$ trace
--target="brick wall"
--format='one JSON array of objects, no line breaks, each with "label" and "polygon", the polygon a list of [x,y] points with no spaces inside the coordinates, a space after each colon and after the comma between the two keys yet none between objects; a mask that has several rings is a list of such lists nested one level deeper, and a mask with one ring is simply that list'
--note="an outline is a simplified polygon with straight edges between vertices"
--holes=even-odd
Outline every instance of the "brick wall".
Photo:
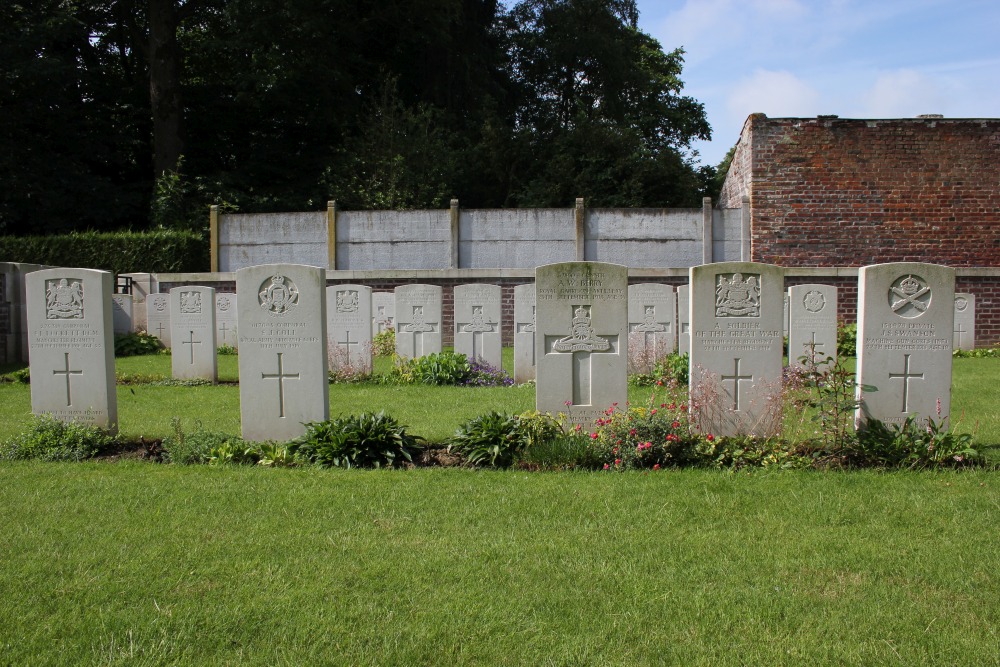
[{"label": "brick wall", "polygon": [[[790,266],[858,266],[894,261],[927,261],[957,267],[983,267],[1000,265],[1000,119],[978,120],[930,119],[871,120],[811,119],[771,119],[758,113],[750,117],[739,142],[751,149],[752,260]],[[747,182],[743,156],[737,148],[740,163],[727,182],[724,193],[737,193]]]}]

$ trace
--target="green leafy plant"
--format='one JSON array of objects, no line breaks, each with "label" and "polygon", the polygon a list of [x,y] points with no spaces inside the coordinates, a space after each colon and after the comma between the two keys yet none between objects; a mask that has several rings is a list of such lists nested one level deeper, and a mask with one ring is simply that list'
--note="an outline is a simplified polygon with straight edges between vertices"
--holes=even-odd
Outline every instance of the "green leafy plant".
[{"label": "green leafy plant", "polygon": [[682,465],[695,459],[698,436],[692,432],[688,423],[688,406],[673,397],[663,401],[657,401],[655,392],[646,407],[629,407],[621,411],[616,403],[604,412],[604,416],[596,420],[596,426],[590,434],[595,459],[606,469],[659,468],[666,465]]},{"label": "green leafy plant", "polygon": [[386,328],[373,336],[373,354],[376,356],[391,356],[395,354],[396,342],[395,331],[391,328]]},{"label": "green leafy plant", "polygon": [[133,333],[115,335],[114,345],[116,357],[124,357],[158,353],[163,347],[161,341],[156,337],[144,332],[131,332]]},{"label": "green leafy plant", "polygon": [[449,450],[461,453],[470,465],[487,465],[497,467],[507,467],[511,465],[519,453],[529,442],[528,428],[524,428],[519,417],[492,411],[476,417],[461,425],[449,442]]},{"label": "green leafy plant", "polygon": [[974,465],[982,462],[982,457],[971,445],[972,435],[967,433],[957,433],[945,426],[945,420],[936,421],[930,418],[923,423],[912,416],[897,424],[888,424],[876,419],[868,419],[859,432],[855,463],[868,466],[922,468],[956,467]]},{"label": "green leafy plant", "polygon": [[466,355],[452,352],[442,352],[406,360],[400,360],[386,380],[391,383],[408,384],[447,385],[460,385],[472,375],[472,370]]},{"label": "green leafy plant", "polygon": [[[812,390],[800,404],[812,408],[815,412],[813,418],[819,425],[819,432],[825,454],[831,456],[838,456],[851,447],[856,440],[854,429],[855,412],[859,405],[858,386],[855,373],[847,368],[844,356],[838,356],[836,363],[830,356],[820,360],[811,359],[808,354],[801,358],[804,370],[802,377],[805,385]],[[878,391],[874,386],[865,385],[861,387],[867,393]]]},{"label": "green leafy plant", "polygon": [[347,416],[321,422],[310,422],[305,424],[307,433],[289,444],[289,451],[300,460],[311,462],[324,467],[344,467],[392,468],[411,462],[423,439],[407,433],[405,426],[401,425],[393,418],[380,411]]},{"label": "green leafy plant", "polygon": [[47,461],[78,461],[90,458],[115,444],[117,440],[105,430],[95,426],[89,426],[74,422],[65,422],[48,415],[34,416],[25,432],[0,445],[0,459],[5,460],[36,459]]},{"label": "green leafy plant", "polygon": [[629,380],[634,386],[665,386],[673,384],[678,386],[687,385],[689,378],[689,358],[688,354],[669,353],[660,357],[653,363],[652,373],[639,373],[630,375]]},{"label": "green leafy plant", "polygon": [[837,334],[837,343],[838,357],[852,356],[856,356],[857,350],[857,323],[846,324],[842,323],[838,323]]},{"label": "green leafy plant", "polygon": [[217,354],[221,356],[233,356],[238,355],[238,351],[235,347],[225,344],[218,346],[217,350]]},{"label": "green leafy plant", "polygon": [[20,369],[4,374],[0,374],[0,383],[11,383],[30,384],[30,370],[28,367]]},{"label": "green leafy plant", "polygon": [[180,418],[174,417],[171,421],[173,434],[164,439],[162,445],[164,452],[164,461],[169,463],[184,464],[202,464],[211,462],[214,456],[217,460],[220,454],[241,447],[245,449],[247,445],[239,436],[218,432],[206,430],[200,422],[195,422],[194,428],[189,432],[184,432]]},{"label": "green leafy plant", "polygon": [[958,358],[991,358],[1000,357],[1000,348],[980,348],[978,349],[969,350],[955,349],[953,351],[953,357]]}]

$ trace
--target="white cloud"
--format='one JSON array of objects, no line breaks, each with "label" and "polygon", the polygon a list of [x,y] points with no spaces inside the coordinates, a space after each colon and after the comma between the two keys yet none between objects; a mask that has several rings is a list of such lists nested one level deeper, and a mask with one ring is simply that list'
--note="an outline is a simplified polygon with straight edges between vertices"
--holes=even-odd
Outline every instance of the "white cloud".
[{"label": "white cloud", "polygon": [[814,116],[823,112],[820,93],[790,72],[756,69],[753,74],[737,83],[726,101],[727,107],[731,120],[740,122],[751,113],[762,112],[772,117]]}]

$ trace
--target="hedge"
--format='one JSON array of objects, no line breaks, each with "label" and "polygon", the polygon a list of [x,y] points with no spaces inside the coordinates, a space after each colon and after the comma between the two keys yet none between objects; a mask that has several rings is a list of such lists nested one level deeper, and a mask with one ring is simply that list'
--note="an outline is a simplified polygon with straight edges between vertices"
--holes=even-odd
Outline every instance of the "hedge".
[{"label": "hedge", "polygon": [[0,261],[32,263],[45,265],[99,269],[117,274],[138,272],[161,273],[200,272],[210,270],[210,244],[202,234],[188,231],[158,230],[146,232],[76,232],[62,235],[42,236],[0,236]]}]

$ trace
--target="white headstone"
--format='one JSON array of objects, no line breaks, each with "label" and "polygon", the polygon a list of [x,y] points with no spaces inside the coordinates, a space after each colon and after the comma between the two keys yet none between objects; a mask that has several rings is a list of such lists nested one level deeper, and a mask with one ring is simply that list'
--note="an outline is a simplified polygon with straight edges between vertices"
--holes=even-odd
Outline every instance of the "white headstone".
[{"label": "white headstone", "polygon": [[690,288],[688,284],[677,287],[678,339],[678,353],[682,355],[685,354],[690,354],[690,302],[689,298]]},{"label": "white headstone", "polygon": [[440,286],[421,284],[412,284],[395,288],[396,326],[396,349],[399,356],[407,358],[415,358],[441,352],[442,310],[442,291]]},{"label": "white headstone", "polygon": [[514,381],[519,384],[535,380],[536,376],[536,350],[535,346],[536,316],[535,284],[526,284],[514,286]]},{"label": "white headstone", "polygon": [[64,421],[75,421],[117,431],[117,409],[112,321],[112,303],[113,275],[107,272],[87,269],[58,268],[36,271],[26,275],[29,336],[32,410],[35,414],[47,413]]},{"label": "white headstone", "polygon": [[783,335],[788,337],[789,333],[790,305],[789,299],[789,295],[787,292],[784,296],[784,303],[783,326]]},{"label": "white headstone", "polygon": [[780,431],[782,414],[781,391],[783,346],[782,325],[784,297],[783,270],[778,266],[745,262],[729,262],[698,266],[690,269],[692,316],[691,324],[690,399],[692,418],[703,433],[728,436],[741,435],[771,436]]},{"label": "white headstone", "polygon": [[789,303],[789,365],[793,366],[804,367],[803,358],[808,359],[821,370],[828,367],[826,359],[832,359],[831,365],[837,361],[837,290],[836,286],[817,284],[805,284],[791,287],[788,291]]},{"label": "white headstone", "polygon": [[383,331],[395,328],[395,297],[393,292],[372,292],[372,334],[373,336]]},{"label": "white headstone", "polygon": [[628,287],[629,338],[630,370],[643,373],[650,373],[657,360],[675,351],[675,329],[674,322],[676,306],[674,288],[668,285],[653,283],[634,284]]},{"label": "white headstone", "polygon": [[133,302],[131,294],[113,294],[112,298],[113,318],[113,330],[114,334],[127,334],[133,332]]},{"label": "white headstone", "polygon": [[502,369],[501,310],[501,289],[498,285],[482,284],[457,285],[453,292],[454,316],[454,349],[456,353],[464,354],[472,361],[478,359],[496,369]]},{"label": "white headstone", "polygon": [[370,374],[372,368],[371,288],[364,285],[342,284],[327,287],[327,328],[330,369],[335,370],[351,370]]},{"label": "white headstone", "polygon": [[290,440],[305,433],[304,423],[329,420],[328,367],[326,349],[326,322],[325,269],[301,265],[274,264],[248,267],[238,270],[236,277],[240,354],[239,365],[242,433],[247,440]]},{"label": "white headstone", "polygon": [[970,293],[955,293],[955,309],[954,338],[953,345],[954,349],[971,350],[975,349],[975,295]]},{"label": "white headstone", "polygon": [[569,262],[536,267],[536,350],[537,368],[536,407],[541,412],[566,413],[572,422],[589,426],[615,403],[623,410],[627,401],[628,322],[627,317],[627,266],[594,262]]},{"label": "white headstone", "polygon": [[[890,424],[902,423],[908,415],[923,419],[945,420],[950,414],[950,407],[955,304],[954,289],[955,270],[949,267],[924,263],[891,263],[862,267],[859,271],[858,304],[858,342],[857,377],[862,389],[857,421],[860,428],[867,419],[874,418]],[[865,386],[875,387],[876,391],[863,391]]]},{"label": "white headstone", "polygon": [[216,318],[215,331],[216,345],[221,346],[226,345],[238,349],[238,306],[236,293],[223,293],[217,292],[215,298],[215,314]]},{"label": "white headstone", "polygon": [[155,293],[149,295],[146,300],[147,320],[147,333],[157,337],[168,350],[171,346],[170,323],[170,299],[168,294]]},{"label": "white headstone", "polygon": [[175,343],[171,355],[172,376],[177,379],[205,379],[217,382],[217,360],[215,334],[215,288],[200,286],[183,286],[170,289],[170,311],[171,339]]}]

